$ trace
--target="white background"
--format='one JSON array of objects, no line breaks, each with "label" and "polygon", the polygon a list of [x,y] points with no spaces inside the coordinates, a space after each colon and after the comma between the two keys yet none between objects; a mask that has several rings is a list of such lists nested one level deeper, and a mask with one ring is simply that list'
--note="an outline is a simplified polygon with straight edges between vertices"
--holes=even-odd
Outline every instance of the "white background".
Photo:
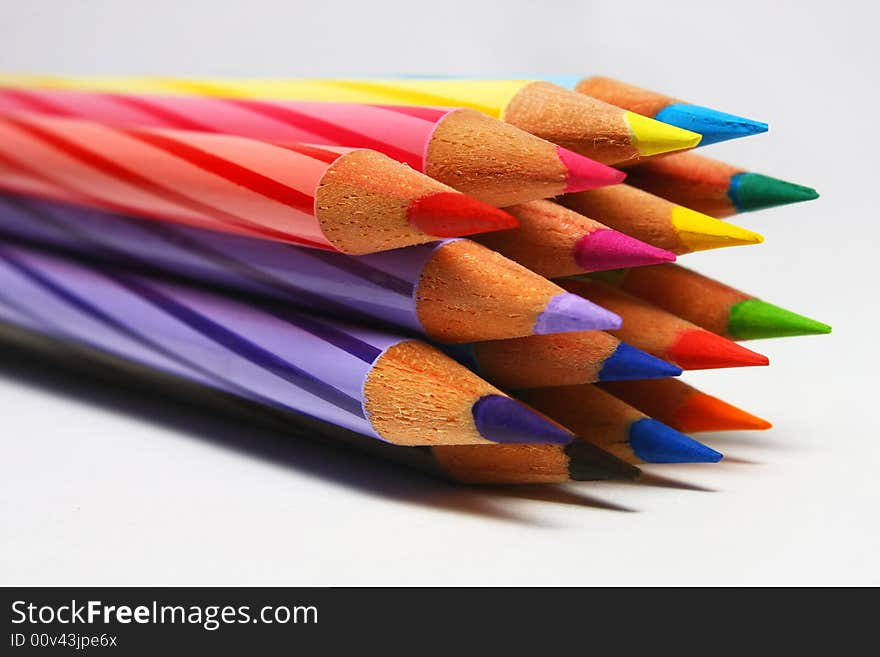
[{"label": "white background", "polygon": [[704,437],[729,456],[721,465],[648,468],[712,492],[643,485],[586,484],[515,491],[460,490],[399,469],[219,420],[53,374],[53,369],[7,357],[0,367],[0,548],[0,582],[7,584],[256,584],[260,585],[457,584],[880,584],[876,300],[878,56],[876,15],[866,2],[692,2],[446,2],[429,5],[411,2],[320,3],[187,1],[111,2],[1,0],[0,5],[0,67],[8,71],[284,75],[346,75],[433,72],[505,74],[603,73],[772,124],[771,133],[706,149],[705,153],[818,188],[824,197],[816,202],[739,217],[739,223],[765,233],[766,244],[683,258],[684,262],[770,300],[834,324],[834,335],[753,343],[773,360],[771,368],[706,373],[687,379],[776,422],[771,432]]}]

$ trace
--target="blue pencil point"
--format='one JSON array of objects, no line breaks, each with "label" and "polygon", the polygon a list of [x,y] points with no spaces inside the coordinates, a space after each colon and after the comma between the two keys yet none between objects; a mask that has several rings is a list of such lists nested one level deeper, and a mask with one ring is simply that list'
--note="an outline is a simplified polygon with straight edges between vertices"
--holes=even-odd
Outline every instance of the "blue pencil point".
[{"label": "blue pencil point", "polygon": [[597,330],[611,330],[619,328],[623,322],[619,316],[578,295],[570,293],[560,293],[553,297],[536,320],[533,331],[538,335],[558,333]]},{"label": "blue pencil point", "polygon": [[654,419],[646,418],[634,422],[629,429],[629,439],[630,445],[636,455],[645,462],[652,463],[714,463],[722,460],[722,454]]},{"label": "blue pencil point", "polygon": [[606,359],[598,375],[599,381],[613,381],[663,378],[680,376],[682,371],[679,367],[651,355],[626,343],[620,343],[611,356]]},{"label": "blue pencil point", "polygon": [[709,108],[697,105],[680,103],[669,105],[657,113],[654,118],[660,121],[701,134],[702,138],[699,145],[703,146],[724,141],[766,132],[769,128],[768,124],[750,119],[722,112]]}]

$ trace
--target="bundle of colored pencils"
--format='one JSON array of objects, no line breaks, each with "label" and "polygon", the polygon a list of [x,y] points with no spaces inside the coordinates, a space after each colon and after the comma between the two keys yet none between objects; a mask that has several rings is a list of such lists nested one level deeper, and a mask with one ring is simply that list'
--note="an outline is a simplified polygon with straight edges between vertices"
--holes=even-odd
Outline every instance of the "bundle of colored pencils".
[{"label": "bundle of colored pencils", "polygon": [[764,124],[600,77],[572,80],[395,79],[391,80],[95,78],[0,75],[0,337],[60,354],[86,354],[89,366],[150,385],[199,389],[241,402],[282,424],[303,422],[322,435],[464,483],[526,483],[638,478],[638,464],[718,462],[723,456],[686,433],[769,428],[771,423],[675,379],[683,370],[767,365],[767,358],[739,344],[740,340],[827,333],[830,328],[672,262],[690,252],[762,242],[760,235],[720,219],[732,214],[817,198],[813,190],[690,153],[695,147],[766,131]]}]

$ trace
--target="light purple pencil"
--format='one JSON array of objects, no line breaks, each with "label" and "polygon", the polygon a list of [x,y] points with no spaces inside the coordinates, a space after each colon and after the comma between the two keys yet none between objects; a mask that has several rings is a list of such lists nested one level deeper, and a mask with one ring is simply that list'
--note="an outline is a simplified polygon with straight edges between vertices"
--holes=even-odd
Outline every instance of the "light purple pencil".
[{"label": "light purple pencil", "polygon": [[502,393],[436,349],[420,341],[314,317],[277,306],[261,306],[118,269],[85,263],[0,241],[0,320],[58,339],[81,343],[145,366],[271,406],[296,411],[384,441],[404,445],[516,443],[568,444],[573,434]]},{"label": "light purple pencil", "polygon": [[88,256],[175,274],[254,295],[258,295],[326,313],[379,321],[417,332],[439,342],[460,343],[574,331],[614,329],[620,326],[620,317],[564,289],[478,243],[459,239],[357,257],[160,222],[153,222],[57,202],[5,194],[0,196],[0,231],[13,236],[83,253]]}]

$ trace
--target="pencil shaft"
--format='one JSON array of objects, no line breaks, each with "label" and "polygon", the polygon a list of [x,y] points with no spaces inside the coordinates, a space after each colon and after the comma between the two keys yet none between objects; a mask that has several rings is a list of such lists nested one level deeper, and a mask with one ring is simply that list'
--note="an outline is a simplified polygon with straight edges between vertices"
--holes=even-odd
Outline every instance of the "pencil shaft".
[{"label": "pencil shaft", "polygon": [[7,349],[16,356],[38,357],[55,369],[68,370],[78,383],[91,379],[106,385],[147,396],[161,403],[172,401],[226,421],[240,422],[243,431],[262,429],[280,438],[317,442],[354,450],[367,456],[391,462],[459,483],[507,485],[511,484],[560,483],[578,479],[633,478],[618,468],[603,470],[604,461],[589,460],[584,463],[574,461],[567,448],[553,445],[453,445],[433,447],[403,447],[373,440],[364,440],[362,435],[343,429],[339,426],[291,411],[272,408],[134,363],[130,361],[84,345],[55,339],[0,321],[0,349]]},{"label": "pencil shaft", "polygon": [[692,104],[670,96],[645,89],[610,78],[597,76],[582,79],[573,86],[579,92],[618,106],[700,134],[702,138],[699,145],[703,146],[768,131],[768,124],[743,117],[730,114],[706,107]]},{"label": "pencil shaft", "polygon": [[740,167],[692,153],[681,153],[642,162],[627,168],[628,184],[692,209],[716,217],[726,217],[741,213],[816,199],[819,195],[814,189],[761,174],[747,171]]},{"label": "pencil shaft", "polygon": [[89,265],[6,243],[0,245],[0,315],[6,321],[57,338],[82,343],[131,361],[272,407],[297,411],[373,438],[404,444],[477,444],[491,442],[569,442],[571,435],[533,414],[428,345],[396,335],[317,318],[277,307],[259,306],[112,268]]},{"label": "pencil shaft", "polygon": [[[463,342],[514,337],[536,333],[608,327],[594,322],[608,314],[564,292],[561,288],[500,255],[467,240],[450,240],[357,257],[297,247],[292,245],[142,219],[28,197],[0,194],[0,232],[15,238],[46,245],[91,258],[208,283],[219,288],[261,296],[326,314],[378,321],[423,334],[442,342]],[[579,305],[584,311],[579,320],[572,313]],[[552,320],[554,313],[565,316],[566,322]]]},{"label": "pencil shaft", "polygon": [[658,248],[665,249],[679,255],[702,250],[760,243],[764,239],[758,234],[693,210],[627,184],[622,184],[605,188],[565,195],[559,199],[562,204],[571,209]]},{"label": "pencil shaft", "polygon": [[624,319],[622,328],[612,331],[613,335],[655,356],[676,364],[683,369],[710,369],[714,368],[765,365],[769,362],[767,358],[723,337],[701,328],[694,324],[610,285],[596,280],[569,279],[561,282],[564,288],[572,292],[580,294],[617,312]]},{"label": "pencil shaft", "polygon": [[716,462],[722,458],[720,454],[657,420],[648,416],[609,393],[593,385],[572,386],[540,389],[516,392],[517,396],[602,448],[631,463],[673,463]]},{"label": "pencil shaft", "polygon": [[690,148],[699,143],[700,135],[619,108],[591,97],[544,82],[532,80],[429,79],[425,80],[307,79],[260,80],[252,79],[115,78],[15,76],[1,76],[0,82],[6,85],[117,92],[165,94],[185,94],[228,97],[344,103],[360,103],[395,106],[467,107],[505,121],[526,131],[605,164],[613,164],[634,160],[643,156]]},{"label": "pencil shaft", "polygon": [[488,229],[509,228],[517,223],[509,215],[461,194],[374,151],[287,144],[280,146],[240,137],[173,130],[115,128],[88,121],[8,114],[0,116],[0,185],[7,190],[227,232],[284,241],[308,247],[352,253],[370,253]]},{"label": "pencil shaft", "polygon": [[90,120],[117,127],[150,127],[225,134],[278,143],[295,142],[376,150],[474,197],[500,207],[621,181],[625,174],[578,155],[504,123],[468,109],[386,107],[354,103],[327,103],[174,95],[99,93],[32,88],[0,88],[0,112],[23,112]]},{"label": "pencil shaft", "polygon": [[603,389],[643,412],[683,432],[695,432],[741,430],[765,430],[771,427],[771,423],[718,398],[705,393],[679,380],[666,379],[653,381],[628,381],[606,382],[599,384]]},{"label": "pencil shaft", "polygon": [[827,333],[831,330],[830,326],[760,300],[753,296],[679,265],[669,264],[620,270],[592,275],[597,279],[619,288],[700,327],[730,339],[737,340]]}]

